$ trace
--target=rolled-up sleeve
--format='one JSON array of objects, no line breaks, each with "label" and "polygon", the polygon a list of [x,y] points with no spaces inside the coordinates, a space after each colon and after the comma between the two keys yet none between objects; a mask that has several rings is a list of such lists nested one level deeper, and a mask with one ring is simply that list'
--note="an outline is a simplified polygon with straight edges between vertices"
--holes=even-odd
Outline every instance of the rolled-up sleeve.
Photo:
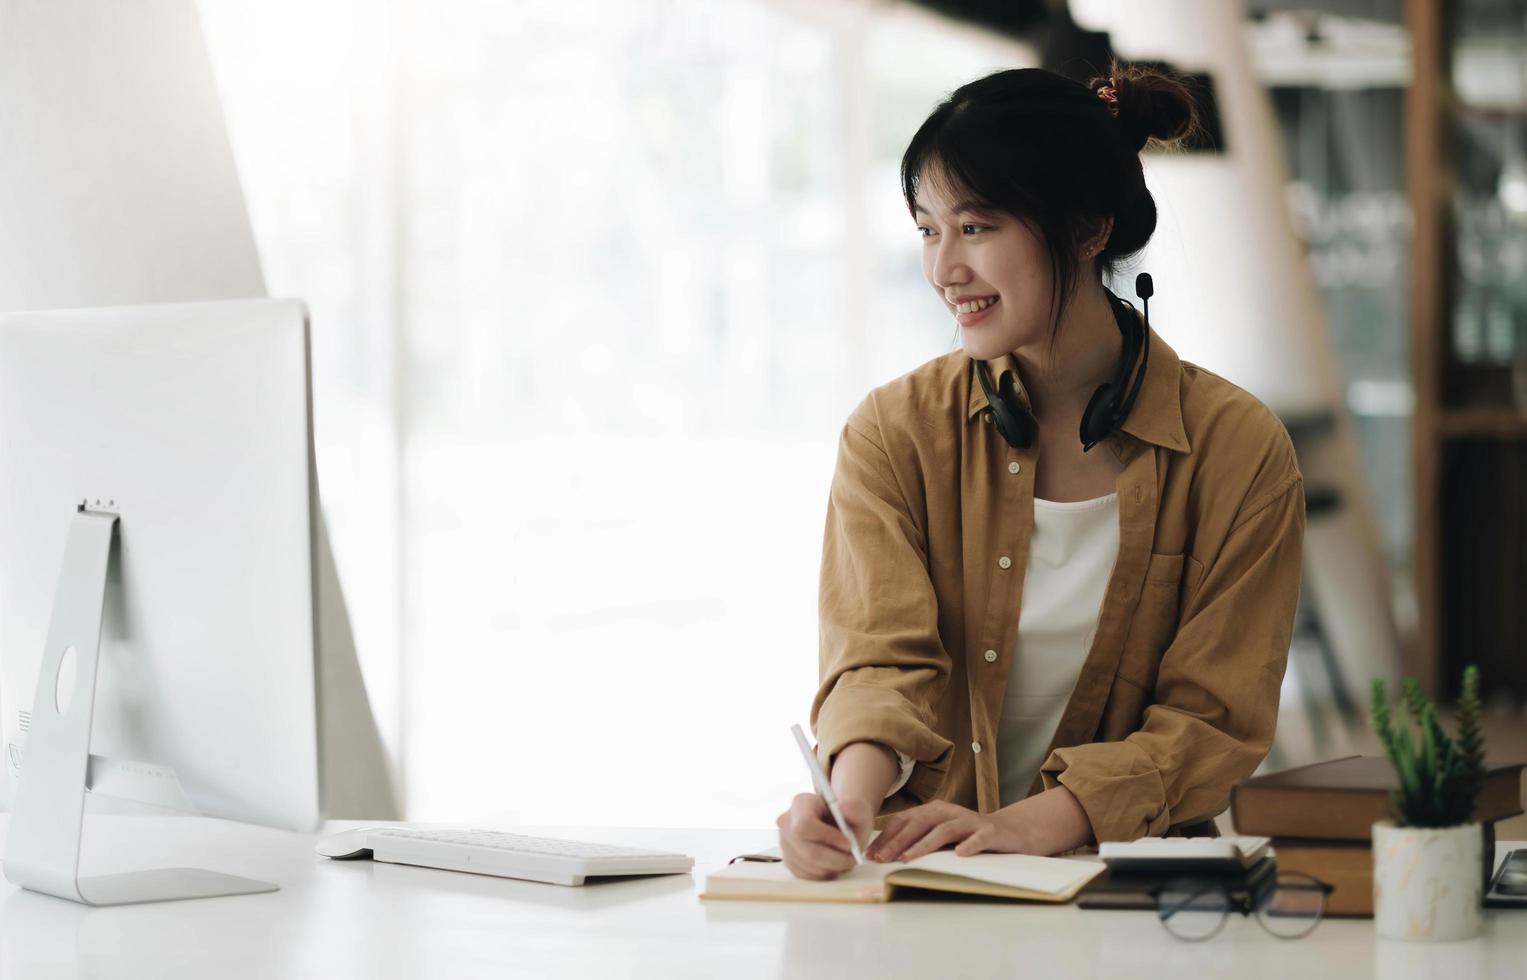
[{"label": "rolled-up sleeve", "polygon": [[938,605],[927,567],[926,542],[892,468],[868,398],[849,419],[841,434],[826,516],[819,592],[820,684],[810,715],[824,769],[841,749],[855,741],[876,741],[919,763],[945,769],[952,744],[933,729],[934,709],[950,675],[951,663],[938,631]]},{"label": "rolled-up sleeve", "polygon": [[1175,635],[1162,656],[1151,703],[1145,708],[1140,728],[1120,741],[1099,742],[1055,749],[1041,768],[1045,789],[1064,784],[1078,798],[1092,825],[1096,840],[1127,840],[1164,833],[1170,827],[1206,820],[1225,810],[1233,783],[1250,775],[1271,748],[1299,588],[1305,512],[1302,480],[1296,471],[1245,505],[1185,606]]}]

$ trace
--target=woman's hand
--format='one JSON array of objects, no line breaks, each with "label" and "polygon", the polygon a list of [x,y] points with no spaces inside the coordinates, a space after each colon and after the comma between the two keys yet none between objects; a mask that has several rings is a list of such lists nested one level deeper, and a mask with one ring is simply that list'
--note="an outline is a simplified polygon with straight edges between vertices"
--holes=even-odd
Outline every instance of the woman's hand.
[{"label": "woman's hand", "polygon": [[[825,802],[816,793],[802,793],[795,797],[789,810],[777,817],[781,849],[787,868],[799,878],[814,880],[832,879],[849,870],[855,865],[848,839],[839,830]],[[875,810],[863,800],[840,797],[839,806],[862,847],[868,838],[874,822]]]},{"label": "woman's hand", "polygon": [[881,862],[908,861],[955,843],[957,855],[966,856],[984,852],[1035,853],[1033,839],[1026,829],[1026,822],[1007,811],[983,814],[949,802],[935,801],[903,811],[890,819],[867,853],[869,859]]},{"label": "woman's hand", "polygon": [[1090,843],[1094,836],[1085,810],[1069,789],[1060,785],[1026,798],[996,812],[983,814],[949,802],[935,801],[902,812],[891,818],[866,855],[879,862],[911,860],[954,843],[957,855],[966,856],[984,852],[1019,853],[1041,855],[1059,854]]}]

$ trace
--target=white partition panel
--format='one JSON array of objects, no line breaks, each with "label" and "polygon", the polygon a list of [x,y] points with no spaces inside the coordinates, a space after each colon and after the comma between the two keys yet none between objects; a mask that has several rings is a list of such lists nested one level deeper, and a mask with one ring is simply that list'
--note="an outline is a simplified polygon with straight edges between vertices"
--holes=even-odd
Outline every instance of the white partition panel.
[{"label": "white partition panel", "polygon": [[[265,284],[193,0],[0,0],[0,312],[264,296]],[[364,687],[324,525],[318,526],[318,549],[325,811],[335,816],[387,817],[398,811],[389,770]],[[2,723],[6,743],[21,734],[15,699],[6,696]],[[0,781],[0,807],[10,801],[9,777]]]},{"label": "white partition panel", "polygon": [[0,0],[0,295],[0,311],[262,296],[264,284],[193,3],[188,0]]}]

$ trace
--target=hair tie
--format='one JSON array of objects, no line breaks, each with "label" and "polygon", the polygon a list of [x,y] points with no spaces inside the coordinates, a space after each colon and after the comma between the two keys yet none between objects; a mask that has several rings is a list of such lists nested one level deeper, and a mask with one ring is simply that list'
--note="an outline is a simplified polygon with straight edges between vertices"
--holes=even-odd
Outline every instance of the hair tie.
[{"label": "hair tie", "polygon": [[1118,99],[1116,89],[1114,84],[1109,84],[1104,86],[1099,87],[1096,91],[1097,96],[1108,104],[1111,112],[1117,116],[1118,110]]}]

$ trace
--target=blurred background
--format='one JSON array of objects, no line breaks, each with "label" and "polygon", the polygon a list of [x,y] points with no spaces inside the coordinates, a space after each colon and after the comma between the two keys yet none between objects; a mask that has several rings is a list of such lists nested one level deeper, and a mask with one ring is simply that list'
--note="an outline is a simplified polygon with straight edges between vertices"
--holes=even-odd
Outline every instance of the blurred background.
[{"label": "blurred background", "polygon": [[410,819],[433,822],[765,827],[805,784],[788,725],[806,720],[817,679],[816,588],[828,485],[843,419],[868,390],[956,347],[955,330],[920,272],[918,235],[900,200],[896,165],[916,126],[954,87],[995,69],[1041,65],[1085,77],[1112,52],[1195,74],[1215,123],[1207,145],[1146,161],[1163,228],[1139,266],[1158,275],[1152,322],[1180,352],[1262,396],[1290,425],[1309,484],[1311,544],[1273,767],[1372,749],[1361,714],[1370,677],[1409,674],[1451,698],[1464,663],[1480,663],[1490,701],[1492,755],[1527,757],[1524,483],[1527,456],[1527,3],[1502,0],[1015,2],[876,0],[265,0],[194,0],[268,294],[303,298],[312,310],[316,441],[324,508],[366,690]]}]

